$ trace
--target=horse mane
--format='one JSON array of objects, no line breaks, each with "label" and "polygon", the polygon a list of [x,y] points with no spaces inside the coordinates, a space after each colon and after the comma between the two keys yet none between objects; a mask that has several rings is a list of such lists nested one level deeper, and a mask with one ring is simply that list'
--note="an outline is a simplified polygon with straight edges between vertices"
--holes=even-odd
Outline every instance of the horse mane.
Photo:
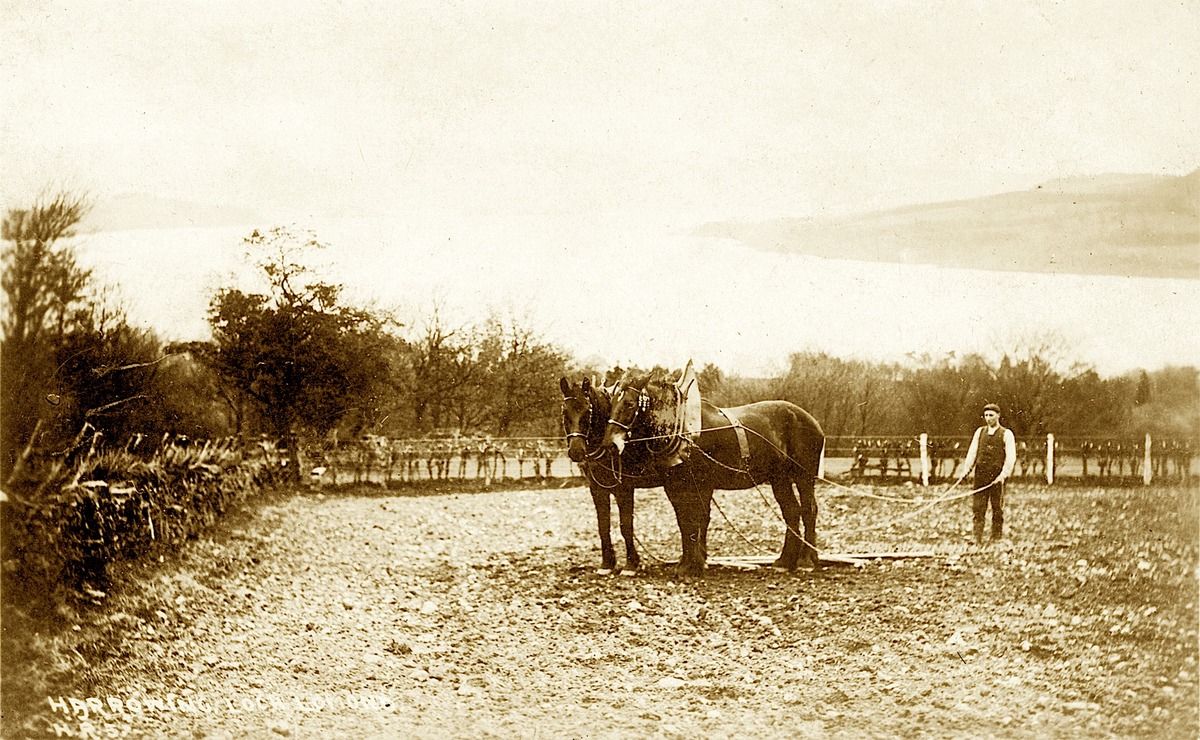
[{"label": "horse mane", "polygon": [[586,390],[587,400],[591,407],[589,426],[585,433],[585,447],[590,451],[600,448],[607,423],[611,413],[612,398],[615,390],[615,386],[601,387],[589,385]]}]

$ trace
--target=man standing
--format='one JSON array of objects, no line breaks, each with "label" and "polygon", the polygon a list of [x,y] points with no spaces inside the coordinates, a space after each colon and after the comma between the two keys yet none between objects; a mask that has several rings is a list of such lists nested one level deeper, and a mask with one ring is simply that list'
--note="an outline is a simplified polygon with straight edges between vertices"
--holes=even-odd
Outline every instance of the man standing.
[{"label": "man standing", "polygon": [[993,403],[984,406],[983,415],[985,424],[976,430],[965,459],[963,473],[958,479],[958,483],[974,468],[974,485],[973,514],[974,538],[977,545],[982,545],[985,520],[989,503],[992,509],[991,540],[1001,539],[1003,532],[1003,503],[1004,483],[1013,472],[1016,461],[1016,443],[1012,431],[1000,425],[1000,407]]}]

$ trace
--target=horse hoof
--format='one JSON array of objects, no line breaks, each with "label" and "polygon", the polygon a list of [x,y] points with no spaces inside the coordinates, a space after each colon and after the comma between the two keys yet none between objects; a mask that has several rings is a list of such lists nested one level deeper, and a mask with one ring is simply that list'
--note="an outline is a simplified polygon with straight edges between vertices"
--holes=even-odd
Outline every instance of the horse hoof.
[{"label": "horse hoof", "polygon": [[613,569],[609,568],[601,568],[596,570],[596,574],[602,576],[607,576],[613,574]]},{"label": "horse hoof", "polygon": [[638,575],[638,571],[635,569],[629,569],[628,568],[620,570],[620,575],[624,577],[635,577]]}]

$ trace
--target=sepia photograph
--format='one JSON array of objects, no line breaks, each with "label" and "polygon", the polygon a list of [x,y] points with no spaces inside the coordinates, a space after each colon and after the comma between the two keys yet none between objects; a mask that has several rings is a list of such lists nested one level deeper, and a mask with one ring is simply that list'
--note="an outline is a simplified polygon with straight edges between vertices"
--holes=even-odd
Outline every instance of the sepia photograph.
[{"label": "sepia photograph", "polygon": [[0,736],[11,738],[1197,738],[1200,725],[1200,6],[1178,0],[848,0],[836,3],[265,0],[1,1],[0,24]]}]

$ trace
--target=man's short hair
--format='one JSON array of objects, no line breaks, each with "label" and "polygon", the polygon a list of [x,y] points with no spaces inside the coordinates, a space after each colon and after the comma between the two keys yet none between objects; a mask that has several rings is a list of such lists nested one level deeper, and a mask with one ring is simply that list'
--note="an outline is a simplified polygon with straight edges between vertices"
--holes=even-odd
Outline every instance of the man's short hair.
[{"label": "man's short hair", "polygon": [[993,411],[999,414],[1001,410],[999,406],[993,403],[989,403],[984,406],[983,412]]}]

